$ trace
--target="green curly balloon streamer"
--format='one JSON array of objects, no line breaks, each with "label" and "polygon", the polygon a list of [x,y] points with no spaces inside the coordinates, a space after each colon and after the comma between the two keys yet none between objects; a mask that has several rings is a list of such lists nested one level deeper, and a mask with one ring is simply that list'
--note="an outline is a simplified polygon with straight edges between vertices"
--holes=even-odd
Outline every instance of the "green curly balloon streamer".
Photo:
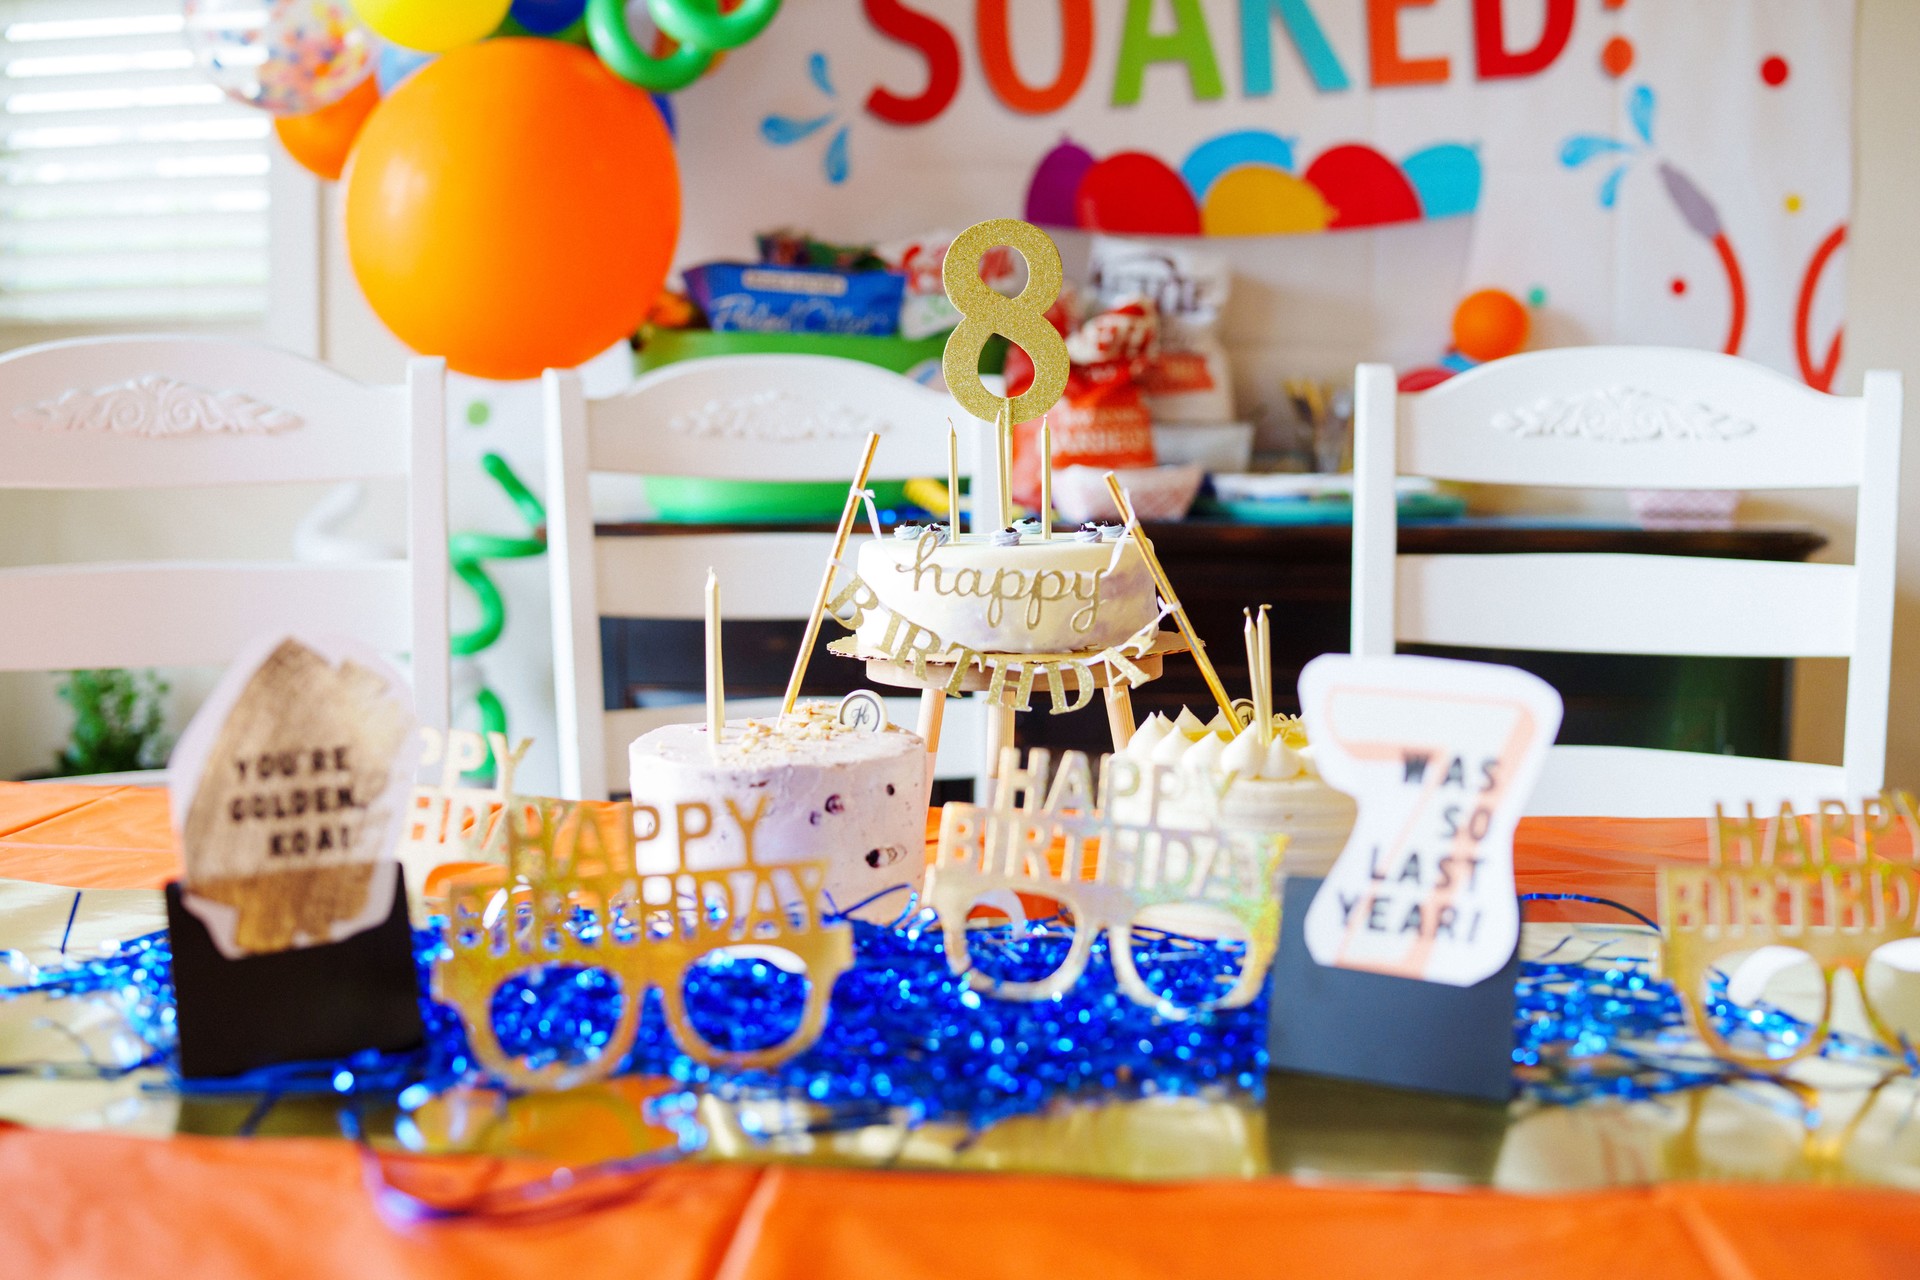
[{"label": "green curly balloon streamer", "polygon": [[[457,657],[473,656],[495,645],[504,630],[506,615],[504,597],[487,572],[486,561],[535,557],[546,551],[544,506],[500,455],[490,452],[482,455],[481,467],[513,503],[530,531],[525,538],[475,532],[455,533],[448,539],[452,571],[473,591],[480,614],[478,625],[451,636],[450,651]],[[484,733],[506,733],[507,723],[504,705],[495,692],[483,684],[474,695]],[[478,778],[491,773],[491,750],[487,761],[469,777]]]},{"label": "green curly balloon streamer", "polygon": [[721,14],[718,0],[648,0],[648,12],[655,26],[680,44],[714,52],[736,48],[756,38],[780,11],[782,0],[744,0],[733,12]]},{"label": "green curly balloon streamer", "polygon": [[650,92],[669,93],[687,87],[711,66],[714,53],[689,42],[665,58],[655,58],[641,49],[627,24],[623,0],[589,0],[586,16],[587,31],[593,50],[609,69],[624,79]]},{"label": "green curly balloon streamer", "polygon": [[465,657],[480,653],[497,642],[505,626],[505,607],[502,595],[485,570],[486,560],[527,558],[540,555],[546,550],[544,506],[499,454],[487,453],[481,459],[482,468],[499,485],[530,527],[528,537],[512,537],[476,532],[456,533],[449,538],[449,552],[453,571],[474,592],[481,616],[477,626],[452,635],[451,649],[454,656]]}]

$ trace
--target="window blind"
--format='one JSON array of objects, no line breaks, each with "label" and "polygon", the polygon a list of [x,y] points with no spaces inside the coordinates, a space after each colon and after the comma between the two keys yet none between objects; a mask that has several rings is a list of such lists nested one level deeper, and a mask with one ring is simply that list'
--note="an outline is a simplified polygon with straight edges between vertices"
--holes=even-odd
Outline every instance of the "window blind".
[{"label": "window blind", "polygon": [[0,0],[0,324],[47,325],[184,320],[228,321],[262,317],[267,305],[270,116],[231,100],[202,74],[184,43],[180,0]]}]

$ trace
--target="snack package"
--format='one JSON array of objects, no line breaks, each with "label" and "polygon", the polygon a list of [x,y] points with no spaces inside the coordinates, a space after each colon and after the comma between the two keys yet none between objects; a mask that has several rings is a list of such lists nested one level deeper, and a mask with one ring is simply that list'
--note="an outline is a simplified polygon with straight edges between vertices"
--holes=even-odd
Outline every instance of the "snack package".
[{"label": "snack package", "polygon": [[1162,422],[1225,423],[1235,420],[1229,364],[1218,332],[1230,290],[1230,273],[1224,260],[1216,255],[1099,235],[1091,244],[1091,287],[1099,306],[1108,307],[1141,295],[1154,301],[1160,314],[1159,352],[1139,380],[1153,418]]},{"label": "snack package", "polygon": [[[961,316],[946,296],[942,275],[945,256],[954,234],[945,230],[881,245],[875,251],[881,263],[905,276],[905,292],[900,315],[900,335],[909,339],[920,339],[946,332],[958,325]],[[1025,286],[1027,275],[1024,260],[1008,246],[994,246],[982,259],[981,278],[1001,293],[1015,295]]]},{"label": "snack package", "polygon": [[706,315],[713,330],[721,332],[812,333],[890,336],[897,332],[905,281],[900,274],[890,271],[842,271],[824,268],[771,266],[719,262],[688,268],[684,273],[688,294]]},{"label": "snack package", "polygon": [[757,234],[756,242],[761,264],[771,266],[813,266],[848,272],[879,270],[887,267],[870,245],[834,245],[790,228]]},{"label": "snack package", "polygon": [[[1067,388],[1047,418],[1050,429],[1053,467],[1092,466],[1102,470],[1147,467],[1155,464],[1150,417],[1137,378],[1154,361],[1158,324],[1154,303],[1137,297],[1091,317],[1066,338],[1071,367]],[[1016,425],[1011,483],[1014,499],[1026,507],[1037,508],[1040,498],[1040,420]],[[1009,352],[1008,393],[1016,396],[1032,382],[1031,362],[1022,358],[1019,378],[1012,358],[1019,348]],[[1064,331],[1064,318],[1054,321]]]}]

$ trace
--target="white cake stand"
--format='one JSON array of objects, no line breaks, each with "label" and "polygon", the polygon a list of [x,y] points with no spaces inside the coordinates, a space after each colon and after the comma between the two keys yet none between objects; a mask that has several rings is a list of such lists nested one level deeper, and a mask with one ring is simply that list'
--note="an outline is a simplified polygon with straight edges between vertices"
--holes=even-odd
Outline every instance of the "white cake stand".
[{"label": "white cake stand", "polygon": [[[1100,650],[1072,653],[981,654],[981,665],[970,664],[960,677],[958,692],[981,692],[990,689],[993,678],[984,664],[1037,664],[1072,661],[1086,664],[1095,687],[1103,691],[1114,750],[1124,749],[1136,726],[1127,682],[1115,678],[1110,665],[1098,659]],[[917,732],[926,742],[930,760],[938,749],[947,691],[953,681],[954,665],[926,662],[923,675],[916,675],[912,664],[881,657],[864,657],[853,651],[849,637],[830,646],[831,652],[862,658],[870,681],[889,687],[920,690],[921,700]],[[1016,708],[1002,703],[990,706],[987,747],[989,771],[997,770],[1001,749],[1013,743]],[[1188,651],[1187,641],[1176,631],[1162,631],[1143,655],[1128,657],[1151,680],[1161,676],[1164,656]],[[1035,696],[1044,698],[1044,683],[1035,683]]]}]

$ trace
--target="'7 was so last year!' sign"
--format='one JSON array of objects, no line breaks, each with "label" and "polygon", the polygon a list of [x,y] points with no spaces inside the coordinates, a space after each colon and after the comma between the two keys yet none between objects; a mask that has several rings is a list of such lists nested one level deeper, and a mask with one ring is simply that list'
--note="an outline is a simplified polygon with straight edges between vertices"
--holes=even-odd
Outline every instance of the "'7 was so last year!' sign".
[{"label": "'7 was so last year!' sign", "polygon": [[1290,879],[1285,892],[1283,935],[1276,969],[1269,1048],[1274,1068],[1503,1101],[1510,1091],[1513,1006],[1519,923],[1513,865],[1513,834],[1561,722],[1562,699],[1544,680],[1510,667],[1415,656],[1361,657],[1326,654],[1305,667],[1299,685],[1304,718],[1323,779],[1357,798],[1358,816],[1348,843],[1324,881]]}]

